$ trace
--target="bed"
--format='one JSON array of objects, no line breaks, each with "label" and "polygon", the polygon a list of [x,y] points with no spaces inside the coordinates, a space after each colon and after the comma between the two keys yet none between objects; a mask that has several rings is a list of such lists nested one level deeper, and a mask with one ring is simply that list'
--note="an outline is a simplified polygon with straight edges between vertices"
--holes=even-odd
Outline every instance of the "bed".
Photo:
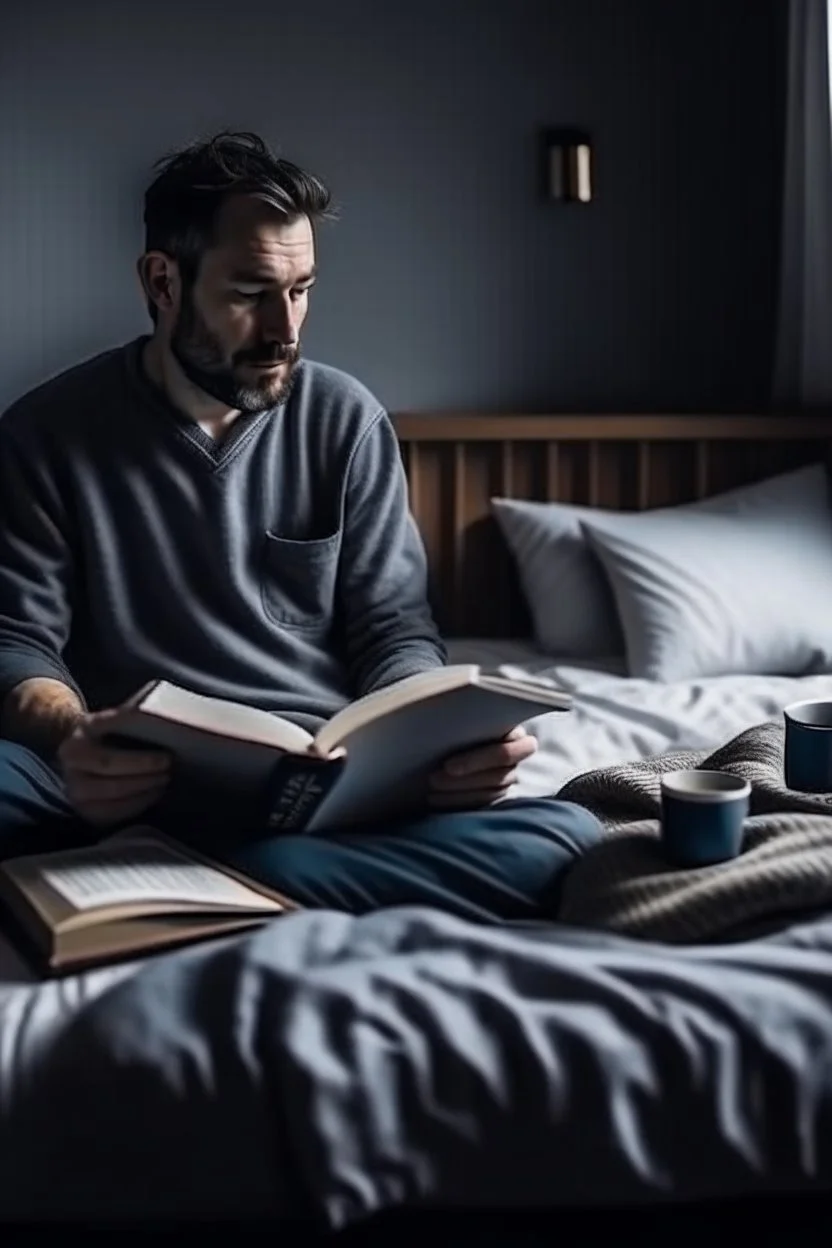
[{"label": "bed", "polygon": [[[405,907],[360,919],[329,911],[297,915],[245,937],[38,985],[7,946],[0,1002],[0,1219],[89,1218],[115,1223],[206,1218],[296,1226],[302,1242],[336,1232],[354,1242],[380,1242],[405,1227],[443,1242],[512,1243],[637,1233],[641,1240],[699,1226],[710,1234],[725,1208],[779,1198],[765,1213],[773,1235],[829,1213],[822,1201],[832,1182],[832,918],[823,913],[755,940],[680,948],[550,923],[482,928],[427,910]],[[548,654],[533,640],[528,607],[489,506],[495,496],[637,511],[702,499],[825,458],[830,423],[823,417],[435,417],[403,415],[397,419],[416,517],[428,551],[436,611],[453,659],[506,667],[572,688],[578,700],[571,722],[532,721],[541,746],[518,780],[518,792],[551,793],[587,769],[685,747],[710,748],[801,696],[832,696],[831,676],[726,674],[663,682],[633,676],[619,657]]]}]

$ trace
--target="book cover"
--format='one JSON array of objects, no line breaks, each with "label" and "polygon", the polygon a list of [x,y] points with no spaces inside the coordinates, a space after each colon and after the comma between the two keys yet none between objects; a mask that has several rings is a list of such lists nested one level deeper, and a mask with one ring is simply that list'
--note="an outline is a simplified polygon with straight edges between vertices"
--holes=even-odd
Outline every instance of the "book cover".
[{"label": "book cover", "polygon": [[346,761],[345,755],[331,760],[308,755],[300,756],[287,754],[279,757],[266,784],[264,822],[269,832],[283,832],[304,831],[316,812],[341,778]]}]

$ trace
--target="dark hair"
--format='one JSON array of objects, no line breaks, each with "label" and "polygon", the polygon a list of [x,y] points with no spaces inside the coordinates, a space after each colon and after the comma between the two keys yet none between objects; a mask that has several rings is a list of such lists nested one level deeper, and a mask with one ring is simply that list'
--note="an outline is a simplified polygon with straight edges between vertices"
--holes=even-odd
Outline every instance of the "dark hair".
[{"label": "dark hair", "polygon": [[[322,182],[293,163],[275,155],[260,136],[250,132],[224,131],[205,141],[196,142],[159,160],[154,167],[161,170],[146,191],[144,200],[145,250],[161,250],[177,261],[185,282],[194,283],[203,253],[211,244],[217,212],[230,195],[245,194],[259,198],[283,214],[288,222],[307,215],[313,226],[319,221],[335,218],[330,192]],[[156,308],[148,302],[151,318],[156,321]]]}]

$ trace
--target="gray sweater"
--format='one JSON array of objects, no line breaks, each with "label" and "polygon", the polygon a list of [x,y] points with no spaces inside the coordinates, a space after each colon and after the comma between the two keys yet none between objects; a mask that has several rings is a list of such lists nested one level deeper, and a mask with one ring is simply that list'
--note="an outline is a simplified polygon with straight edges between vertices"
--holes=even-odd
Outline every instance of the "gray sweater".
[{"label": "gray sweater", "polygon": [[15,403],[0,419],[0,699],[25,678],[51,676],[75,688],[91,710],[114,705],[151,679],[165,678],[197,691],[273,710],[312,728],[356,696],[444,662],[445,654],[426,602],[426,558],[409,509],[398,443],[386,413],[361,383],[334,369],[303,360],[288,402],[265,414],[241,417],[220,445],[170,405],[140,369],[141,339],[66,371]]}]

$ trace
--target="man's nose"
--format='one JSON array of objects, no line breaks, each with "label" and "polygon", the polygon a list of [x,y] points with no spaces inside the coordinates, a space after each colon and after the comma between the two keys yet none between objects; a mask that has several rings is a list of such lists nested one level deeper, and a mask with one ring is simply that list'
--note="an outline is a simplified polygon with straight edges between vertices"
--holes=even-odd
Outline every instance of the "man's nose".
[{"label": "man's nose", "polygon": [[293,344],[297,339],[294,311],[287,300],[268,307],[265,318],[264,329],[264,336],[269,341],[286,345]]}]

